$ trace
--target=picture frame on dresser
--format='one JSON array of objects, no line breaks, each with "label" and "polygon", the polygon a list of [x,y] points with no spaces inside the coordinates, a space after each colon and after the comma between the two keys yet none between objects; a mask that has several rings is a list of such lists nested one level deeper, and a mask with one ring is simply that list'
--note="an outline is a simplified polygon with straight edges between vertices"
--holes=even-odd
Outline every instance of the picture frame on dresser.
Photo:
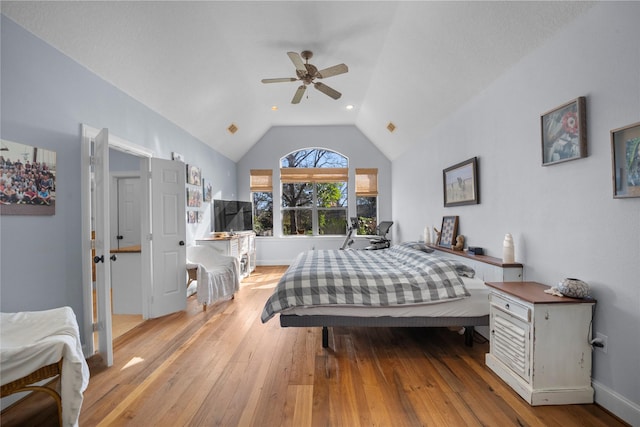
[{"label": "picture frame on dresser", "polygon": [[587,156],[586,98],[584,97],[578,97],[541,115],[542,166],[545,166],[582,158]]},{"label": "picture frame on dresser", "polygon": [[443,170],[443,185],[444,207],[448,207],[475,204],[479,204],[478,167],[478,160],[477,156],[449,167]]},{"label": "picture frame on dresser", "polygon": [[457,235],[458,227],[458,216],[443,216],[442,224],[439,237],[436,244],[441,247],[447,248],[451,248],[455,243]]},{"label": "picture frame on dresser", "polygon": [[612,130],[611,131],[612,173],[613,189],[613,198],[627,198],[640,197],[640,121],[633,124]]}]

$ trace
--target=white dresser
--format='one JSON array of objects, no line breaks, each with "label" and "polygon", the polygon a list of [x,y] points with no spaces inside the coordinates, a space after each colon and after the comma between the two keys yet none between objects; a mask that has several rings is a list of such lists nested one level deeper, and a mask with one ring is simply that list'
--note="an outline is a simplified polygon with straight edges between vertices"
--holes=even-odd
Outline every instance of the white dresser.
[{"label": "white dresser", "polygon": [[595,301],[553,296],[543,292],[548,286],[534,282],[486,282],[492,289],[490,295],[490,352],[486,356],[486,364],[532,406],[593,403],[594,392],[591,384],[592,350],[590,345],[592,312]]},{"label": "white dresser", "polygon": [[212,237],[196,240],[197,245],[207,245],[212,247],[222,254],[238,258],[240,265],[241,275],[242,279],[255,270],[256,262],[255,232],[251,231],[235,232],[233,235],[229,234],[219,234]]}]

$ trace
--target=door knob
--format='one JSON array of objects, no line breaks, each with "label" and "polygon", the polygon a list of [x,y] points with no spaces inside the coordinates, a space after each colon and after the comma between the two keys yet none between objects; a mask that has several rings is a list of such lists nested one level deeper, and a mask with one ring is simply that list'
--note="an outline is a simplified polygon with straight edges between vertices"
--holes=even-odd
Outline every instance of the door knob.
[{"label": "door knob", "polygon": [[117,260],[117,256],[114,254],[112,254],[110,258],[112,261],[116,261]]},{"label": "door knob", "polygon": [[116,238],[118,240],[122,240],[123,238],[123,236],[121,235],[117,235]]},{"label": "door knob", "polygon": [[181,240],[179,243],[180,246],[184,246],[185,244],[185,242]]},{"label": "door knob", "polygon": [[104,262],[104,255],[100,256],[95,256],[93,260],[94,260],[94,263]]}]

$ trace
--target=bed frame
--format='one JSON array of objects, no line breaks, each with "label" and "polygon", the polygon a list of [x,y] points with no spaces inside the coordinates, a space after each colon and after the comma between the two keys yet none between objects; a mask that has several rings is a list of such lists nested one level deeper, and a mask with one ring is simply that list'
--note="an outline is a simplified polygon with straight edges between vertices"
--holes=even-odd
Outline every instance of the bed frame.
[{"label": "bed frame", "polygon": [[465,328],[465,343],[468,347],[473,345],[474,326],[489,326],[489,315],[474,317],[392,317],[388,316],[378,317],[364,317],[342,316],[318,315],[290,315],[280,314],[280,323],[282,327],[322,327],[322,348],[328,348],[328,327],[440,327],[459,326]]}]

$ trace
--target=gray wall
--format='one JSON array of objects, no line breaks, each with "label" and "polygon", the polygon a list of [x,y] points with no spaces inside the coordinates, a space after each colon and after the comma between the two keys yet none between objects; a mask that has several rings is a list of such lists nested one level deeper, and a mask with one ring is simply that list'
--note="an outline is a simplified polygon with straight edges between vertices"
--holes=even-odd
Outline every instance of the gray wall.
[{"label": "gray wall", "polygon": [[326,236],[282,236],[280,211],[281,189],[279,185],[279,177],[280,159],[287,154],[300,149],[313,147],[330,149],[338,152],[347,157],[349,161],[349,185],[348,190],[349,216],[356,216],[355,195],[355,168],[377,167],[379,192],[378,205],[378,216],[380,220],[393,219],[391,213],[391,162],[354,126],[278,126],[270,129],[237,164],[238,191],[242,200],[250,200],[249,177],[250,169],[273,169],[274,191],[274,237],[262,237],[257,239],[257,256],[258,264],[282,265],[287,264],[301,251],[314,248],[318,249],[339,248],[345,238]]},{"label": "gray wall", "polygon": [[[153,150],[156,157],[169,159],[173,150],[183,154],[186,162],[193,162],[202,168],[204,178],[212,182],[216,197],[236,197],[235,163],[221,155],[176,126],[32,35],[3,15],[1,25],[1,138],[55,151],[57,155],[57,203],[55,216],[0,216],[1,246],[0,309],[7,312],[45,309],[67,305],[72,307],[81,325],[83,321],[81,270],[81,217],[80,176],[81,124],[85,123],[95,128],[108,127],[111,134]],[[192,239],[195,230],[190,231]]]},{"label": "gray wall", "polygon": [[[400,226],[396,230],[398,240],[416,239],[426,225],[440,225],[443,215],[460,215],[460,233],[467,236],[467,244],[486,248],[489,255],[501,257],[504,233],[513,233],[517,260],[525,265],[525,279],[554,285],[566,277],[578,277],[590,284],[598,301],[593,325],[594,331],[608,335],[608,352],[594,351],[593,375],[597,401],[640,426],[640,198],[621,200],[612,198],[610,130],[640,121],[640,3],[604,3],[596,6],[576,22],[568,25],[559,37],[526,58],[421,141],[416,147],[393,162],[393,213]],[[587,97],[588,158],[541,167],[540,114],[579,96]],[[442,169],[474,156],[479,156],[480,204],[454,208],[443,208]]]}]

